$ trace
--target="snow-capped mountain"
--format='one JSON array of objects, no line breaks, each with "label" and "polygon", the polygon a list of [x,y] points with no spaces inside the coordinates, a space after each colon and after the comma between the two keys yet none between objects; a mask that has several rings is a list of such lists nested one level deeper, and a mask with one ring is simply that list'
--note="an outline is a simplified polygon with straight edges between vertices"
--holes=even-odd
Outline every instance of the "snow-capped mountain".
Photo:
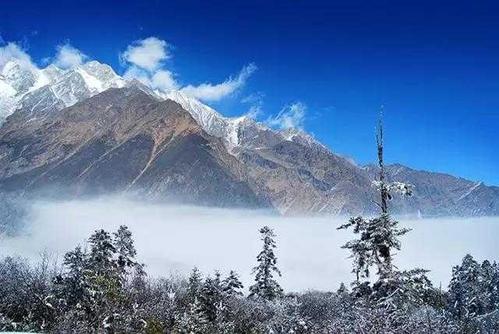
[{"label": "snow-capped mountain", "polygon": [[[111,88],[119,88],[129,84],[139,84],[127,81],[115,73],[110,66],[94,61],[66,70],[59,68],[53,64],[41,69],[12,60],[4,66],[0,80],[0,123],[17,109],[22,109],[29,112],[33,117],[38,117],[51,111],[71,106],[78,102]],[[148,93],[162,99],[170,99],[180,104],[203,128],[208,134],[222,139],[227,148],[231,152],[238,147],[256,148],[267,145],[269,141],[274,142],[284,140],[295,141],[313,147],[325,149],[325,147],[308,134],[300,130],[292,129],[280,131],[272,129],[246,116],[229,118],[223,116],[212,108],[191,97],[177,90],[166,92],[155,91],[141,84],[142,89]]]},{"label": "snow-capped mountain", "polygon": [[32,89],[35,89],[42,86],[47,83],[44,77],[39,70],[28,64],[15,60],[11,60],[5,64],[0,74],[0,123],[18,107],[20,98]]},{"label": "snow-capped mountain", "polygon": [[52,64],[43,69],[38,69],[32,66],[12,59],[4,66],[0,80],[0,123],[17,109],[22,109],[30,112],[34,118],[44,113],[70,106],[84,99],[92,96],[112,87],[123,87],[126,82],[112,70],[110,66],[93,61],[84,64],[67,70],[61,69]]},{"label": "snow-capped mountain", "polygon": [[[102,190],[135,189],[138,184],[153,198],[169,198],[168,191],[206,203],[225,205],[251,203],[265,203],[286,214],[320,213],[325,214],[348,214],[371,213],[377,210],[372,200],[376,196],[370,185],[376,174],[375,169],[360,167],[333,152],[304,131],[297,129],[276,130],[247,116],[225,117],[212,108],[180,91],[158,92],[136,80],[127,81],[115,73],[110,66],[93,61],[65,70],[52,65],[39,69],[13,60],[6,64],[0,73],[0,121],[12,114],[0,129],[0,189],[22,190],[26,192],[48,186],[62,186],[67,180],[70,185],[79,180],[80,189],[98,187]],[[392,201],[393,211],[399,213],[421,213],[425,215],[499,215],[499,188],[436,173],[415,171],[403,166],[387,166],[387,175],[394,181],[408,182],[416,185],[413,198],[407,201]]]}]

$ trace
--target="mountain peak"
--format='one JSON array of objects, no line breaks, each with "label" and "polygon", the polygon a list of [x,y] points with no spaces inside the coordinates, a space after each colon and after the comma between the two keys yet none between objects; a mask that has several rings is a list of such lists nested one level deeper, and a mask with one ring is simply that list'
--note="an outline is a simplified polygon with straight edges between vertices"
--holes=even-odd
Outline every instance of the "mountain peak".
[{"label": "mountain peak", "polygon": [[15,59],[11,60],[5,64],[2,70],[2,74],[5,81],[7,83],[14,89],[16,90],[17,94],[21,94],[27,92],[31,87],[35,85],[39,75],[31,66],[19,60]]}]

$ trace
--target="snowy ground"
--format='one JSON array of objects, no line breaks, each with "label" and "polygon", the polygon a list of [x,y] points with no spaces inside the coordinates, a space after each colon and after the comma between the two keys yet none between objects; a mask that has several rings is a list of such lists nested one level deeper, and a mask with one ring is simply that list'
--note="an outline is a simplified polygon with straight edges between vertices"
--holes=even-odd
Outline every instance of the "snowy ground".
[{"label": "snowy ground", "polygon": [[[277,234],[279,265],[283,274],[280,281],[287,290],[300,291],[310,289],[335,290],[341,281],[350,282],[353,278],[347,252],[339,247],[350,237],[349,232],[337,231],[336,227],[344,220],[321,218],[285,218],[272,216],[261,212],[147,205],[108,199],[99,201],[55,203],[38,203],[33,207],[32,222],[24,236],[0,239],[0,255],[16,254],[36,260],[42,252],[47,252],[60,259],[65,252],[84,240],[96,228],[114,229],[121,224],[127,224],[134,234],[140,259],[147,265],[147,270],[152,276],[187,273],[193,266],[197,266],[205,273],[211,273],[216,269],[226,272],[232,268],[240,273],[246,286],[251,282],[251,270],[260,247],[258,228],[265,224],[272,226]],[[496,239],[499,234],[499,218],[482,218],[478,219],[440,219],[403,221],[414,230],[403,239],[403,249],[397,256],[396,261],[400,268],[424,267],[431,270],[430,276],[436,285],[447,286],[452,267],[468,252],[478,259],[499,260],[499,244]]]}]

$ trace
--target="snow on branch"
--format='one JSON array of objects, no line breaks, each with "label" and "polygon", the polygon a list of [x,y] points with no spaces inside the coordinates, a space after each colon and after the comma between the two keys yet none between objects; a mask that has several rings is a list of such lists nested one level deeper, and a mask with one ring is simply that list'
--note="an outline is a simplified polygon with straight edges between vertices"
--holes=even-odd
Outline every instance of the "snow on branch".
[{"label": "snow on branch", "polygon": [[[405,196],[412,196],[414,187],[412,184],[405,183],[399,182],[394,182],[388,183],[380,181],[372,181],[372,186],[379,190],[381,189],[383,185],[390,194],[399,194]],[[391,195],[390,198],[391,200]]]}]

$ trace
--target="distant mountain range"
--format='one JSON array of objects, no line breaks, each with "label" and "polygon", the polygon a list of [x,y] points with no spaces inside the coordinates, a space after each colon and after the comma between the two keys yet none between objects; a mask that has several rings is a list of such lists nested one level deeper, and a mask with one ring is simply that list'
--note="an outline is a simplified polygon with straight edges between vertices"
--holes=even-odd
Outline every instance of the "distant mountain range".
[{"label": "distant mountain range", "polygon": [[[297,129],[275,130],[248,117],[227,118],[200,102],[178,91],[166,93],[154,91],[137,81],[127,81],[116,74],[110,66],[93,61],[69,70],[62,70],[52,65],[42,70],[27,67],[13,61],[6,64],[0,76],[0,147],[0,192],[29,196],[81,197],[124,192],[150,200],[230,207],[272,208],[284,214],[369,214],[378,211],[375,205],[376,193],[372,186],[378,168],[358,166],[333,152],[306,133]],[[472,216],[499,214],[499,188],[443,174],[414,170],[401,165],[392,165],[387,168],[388,177],[394,181],[408,182],[414,185],[414,196],[406,200],[394,199],[391,204],[393,211],[400,214]]]}]

